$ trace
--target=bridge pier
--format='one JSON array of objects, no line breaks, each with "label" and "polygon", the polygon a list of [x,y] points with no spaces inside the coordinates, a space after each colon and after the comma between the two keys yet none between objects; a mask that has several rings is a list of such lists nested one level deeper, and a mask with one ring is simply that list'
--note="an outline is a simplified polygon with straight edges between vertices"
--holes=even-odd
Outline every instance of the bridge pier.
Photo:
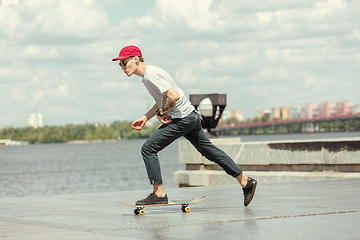
[{"label": "bridge pier", "polygon": [[280,133],[280,126],[276,126],[275,129],[275,133],[278,134]]}]

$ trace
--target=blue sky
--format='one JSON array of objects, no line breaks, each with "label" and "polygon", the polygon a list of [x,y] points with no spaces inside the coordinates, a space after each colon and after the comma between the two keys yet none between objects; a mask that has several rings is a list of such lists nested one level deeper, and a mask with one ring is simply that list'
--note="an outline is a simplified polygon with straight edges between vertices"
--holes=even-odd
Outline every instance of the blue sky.
[{"label": "blue sky", "polygon": [[213,93],[226,93],[228,102],[227,109],[244,109],[245,118],[253,118],[258,109],[309,103],[349,100],[360,105],[360,18],[358,12],[360,1],[330,0],[319,1],[309,0],[298,1],[290,0],[247,1],[231,0],[189,0],[175,1],[165,0],[121,1],[117,0],[95,1],[1,0],[0,5],[0,126],[26,127],[28,114],[32,112],[42,113],[44,125],[56,125],[112,122],[116,120],[133,120],[142,116],[154,102],[137,76],[127,77],[111,59],[117,55],[122,47],[131,44],[139,46],[143,53],[146,64],[156,65],[168,71],[186,94]]}]

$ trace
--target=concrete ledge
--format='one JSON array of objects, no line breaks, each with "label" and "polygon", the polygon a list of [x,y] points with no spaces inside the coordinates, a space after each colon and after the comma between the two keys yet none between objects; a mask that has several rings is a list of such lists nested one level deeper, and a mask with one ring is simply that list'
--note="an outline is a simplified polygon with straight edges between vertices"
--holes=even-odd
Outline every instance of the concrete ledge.
[{"label": "concrete ledge", "polygon": [[[328,172],[294,172],[276,171],[278,172],[270,171],[246,171],[246,175],[254,178],[260,183],[285,182],[289,182],[313,180],[339,179],[344,178],[360,178],[360,173],[350,173]],[[237,180],[230,176],[225,173],[224,171],[210,170],[193,171],[189,170],[183,170],[175,172],[174,177],[175,184],[177,184],[181,187],[194,186],[210,186],[229,185],[233,185],[238,184]]]},{"label": "concrete ledge", "polygon": [[[251,142],[241,143],[239,138],[234,139],[217,139],[211,140],[215,145],[224,151],[239,165],[254,165],[291,164],[360,164],[360,138],[338,139],[323,139],[307,141],[292,141],[270,142]],[[179,159],[180,163],[193,164],[216,165],[199,154],[189,141],[179,141]]]},{"label": "concrete ledge", "polygon": [[[239,138],[211,139],[214,144],[228,154],[234,161],[238,165],[246,172],[246,175],[256,178],[260,182],[274,182],[330,179],[337,178],[360,177],[360,138],[304,140],[294,141],[268,142],[250,142],[242,143]],[[181,186],[209,186],[237,184],[236,180],[229,176],[215,163],[208,160],[197,151],[189,142],[184,140],[179,142],[179,161],[186,164],[186,171],[179,171],[174,174],[175,184]]]}]

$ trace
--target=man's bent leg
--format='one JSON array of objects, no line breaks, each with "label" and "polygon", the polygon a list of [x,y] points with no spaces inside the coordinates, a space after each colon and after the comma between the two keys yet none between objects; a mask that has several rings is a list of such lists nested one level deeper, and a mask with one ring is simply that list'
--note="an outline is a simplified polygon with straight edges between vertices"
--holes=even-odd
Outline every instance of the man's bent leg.
[{"label": "man's bent leg", "polygon": [[170,123],[166,125],[162,125],[144,144],[141,151],[146,168],[149,179],[151,184],[159,185],[162,184],[161,172],[160,167],[159,159],[157,153],[173,142],[175,140],[187,133],[189,131],[193,129],[195,125],[193,121],[190,120],[191,116],[180,119],[175,119]]},{"label": "man's bent leg", "polygon": [[171,131],[167,131],[166,128],[169,125],[162,125],[143,145],[141,151],[142,155],[150,182],[153,186],[153,192],[147,198],[137,201],[136,205],[162,204],[168,203],[168,199],[165,193],[164,188],[162,182],[161,172],[159,159],[157,153],[173,142],[176,138],[181,137],[171,133]]}]

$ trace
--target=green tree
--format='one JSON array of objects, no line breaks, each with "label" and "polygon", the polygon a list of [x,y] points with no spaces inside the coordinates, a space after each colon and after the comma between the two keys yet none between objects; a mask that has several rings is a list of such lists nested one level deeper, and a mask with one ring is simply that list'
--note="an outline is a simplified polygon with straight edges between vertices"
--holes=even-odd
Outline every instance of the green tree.
[{"label": "green tree", "polygon": [[125,121],[116,121],[109,125],[101,124],[70,125],[62,126],[47,126],[39,128],[28,127],[22,128],[5,128],[0,131],[0,139],[10,139],[18,141],[24,140],[30,143],[49,143],[64,142],[74,140],[93,140],[118,139],[119,137],[122,139],[128,139],[147,138],[153,134],[160,125],[160,123],[156,123],[151,125],[145,125],[142,131],[136,131],[132,129],[131,122]]}]

